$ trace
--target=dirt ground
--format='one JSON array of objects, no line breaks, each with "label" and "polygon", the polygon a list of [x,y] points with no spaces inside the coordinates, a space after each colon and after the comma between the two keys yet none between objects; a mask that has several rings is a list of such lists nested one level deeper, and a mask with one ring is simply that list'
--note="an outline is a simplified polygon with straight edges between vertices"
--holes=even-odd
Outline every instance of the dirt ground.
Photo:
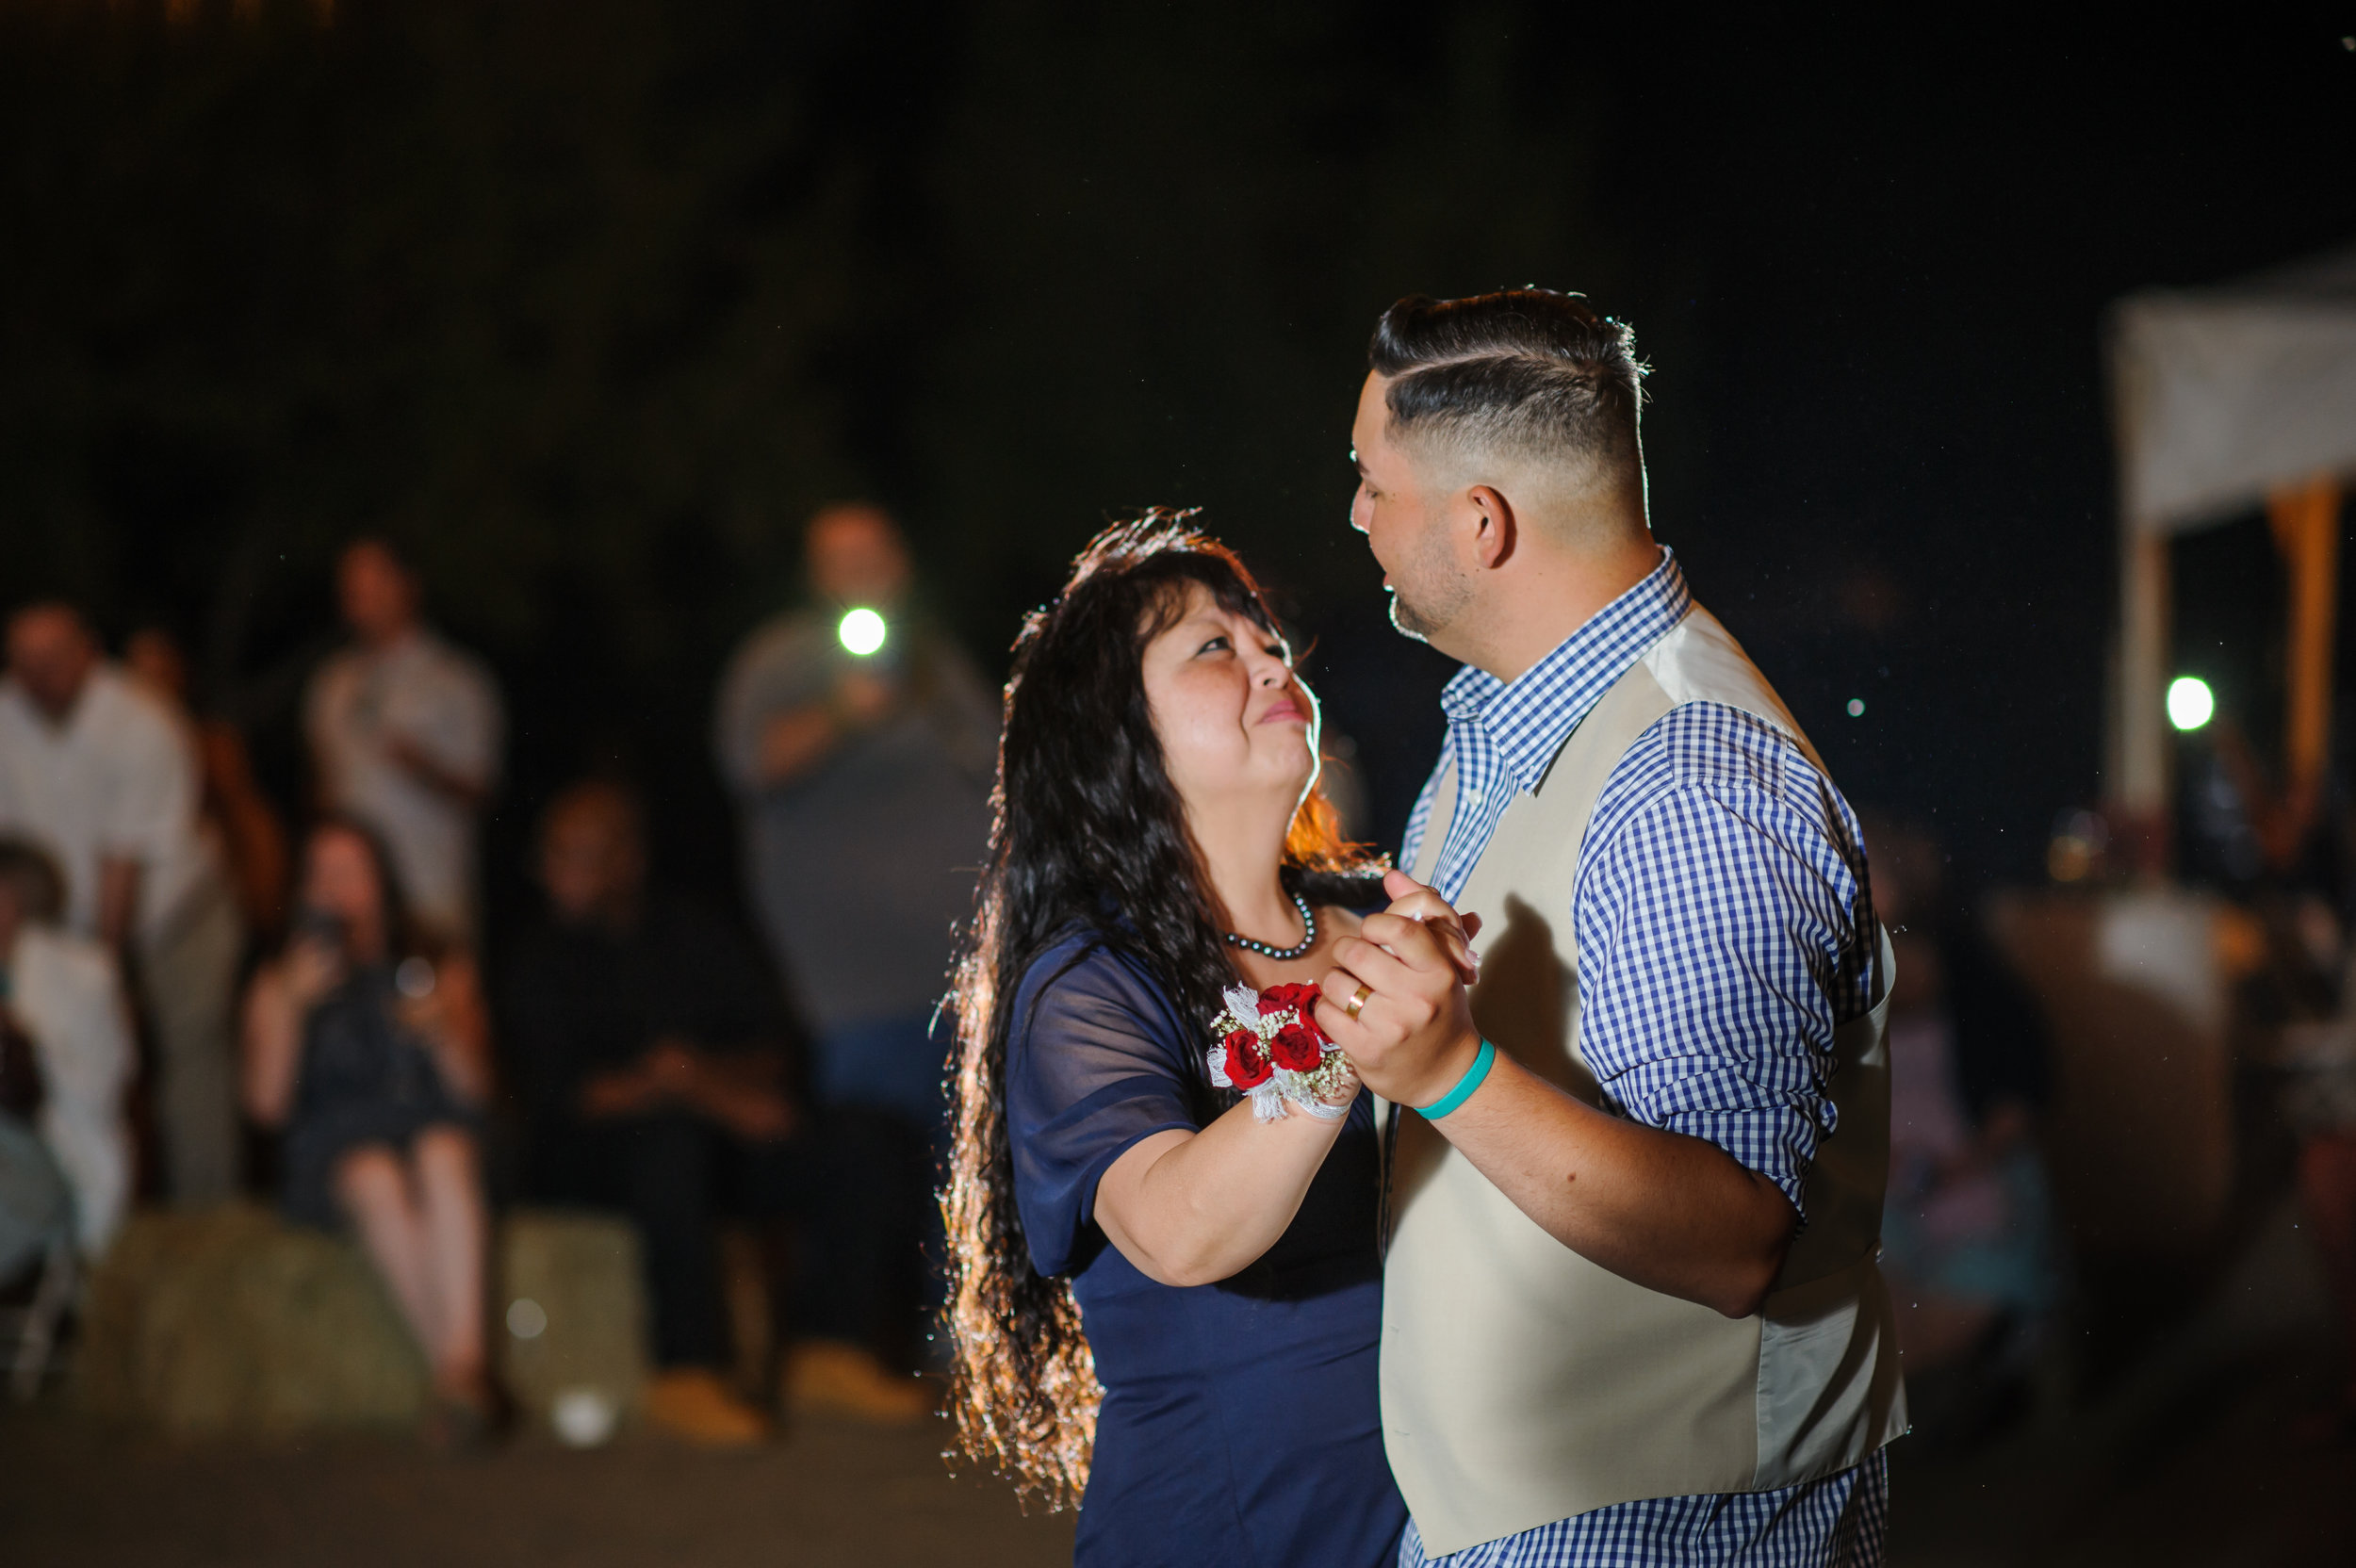
[{"label": "dirt ground", "polygon": [[[758,1455],[715,1457],[641,1438],[582,1454],[531,1441],[477,1458],[436,1459],[403,1442],[350,1438],[288,1446],[177,1445],[41,1412],[0,1415],[0,1563],[8,1568],[596,1568],[957,1565],[971,1568],[1068,1563],[1072,1516],[1023,1515],[1003,1485],[979,1477],[950,1478],[939,1457],[942,1434],[811,1426]],[[1892,1568],[2315,1568],[2356,1562],[2356,1446],[2314,1447],[2292,1435],[2315,1391],[2294,1364],[2276,1364],[2191,1382],[2122,1422],[2091,1415],[2028,1429],[1967,1459],[1942,1455],[1913,1438],[1892,1449]]]},{"label": "dirt ground", "polygon": [[712,1455],[641,1439],[585,1453],[529,1441],[480,1457],[439,1459],[400,1441],[351,1439],[269,1447],[225,1444],[181,1446],[41,1413],[0,1418],[0,1560],[12,1568],[378,1568],[557,1567],[869,1568],[955,1563],[979,1568],[1039,1568],[1071,1560],[1072,1516],[1023,1516],[1006,1487],[979,1477],[951,1478],[939,1456],[942,1432],[890,1433],[814,1425],[755,1455]]}]

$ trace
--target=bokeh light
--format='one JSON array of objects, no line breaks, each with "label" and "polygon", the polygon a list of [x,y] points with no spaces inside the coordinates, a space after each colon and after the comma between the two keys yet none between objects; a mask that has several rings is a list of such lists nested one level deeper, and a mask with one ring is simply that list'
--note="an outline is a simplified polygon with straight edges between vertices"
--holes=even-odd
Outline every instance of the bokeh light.
[{"label": "bokeh light", "polygon": [[2212,718],[2215,709],[2214,696],[2207,683],[2196,677],[2183,676],[2172,681],[2167,692],[2166,706],[2170,722],[2180,731],[2193,731],[2204,727]]},{"label": "bokeh light", "polygon": [[870,656],[880,650],[887,641],[888,628],[883,616],[872,609],[856,607],[845,613],[839,624],[838,634],[843,646],[852,654],[862,657]]}]

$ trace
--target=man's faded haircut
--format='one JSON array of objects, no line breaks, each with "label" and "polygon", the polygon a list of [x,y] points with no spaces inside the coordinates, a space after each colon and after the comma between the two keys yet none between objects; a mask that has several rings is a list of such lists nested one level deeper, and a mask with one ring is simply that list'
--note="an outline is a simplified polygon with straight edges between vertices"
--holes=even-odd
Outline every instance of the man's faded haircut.
[{"label": "man's faded haircut", "polygon": [[1369,345],[1369,368],[1385,379],[1391,439],[1406,448],[1458,461],[1488,455],[1554,469],[1564,491],[1575,494],[1635,483],[1641,473],[1639,414],[1644,368],[1635,357],[1632,332],[1625,324],[1592,312],[1576,294],[1530,287],[1447,301],[1417,295],[1402,299],[1383,313]]}]

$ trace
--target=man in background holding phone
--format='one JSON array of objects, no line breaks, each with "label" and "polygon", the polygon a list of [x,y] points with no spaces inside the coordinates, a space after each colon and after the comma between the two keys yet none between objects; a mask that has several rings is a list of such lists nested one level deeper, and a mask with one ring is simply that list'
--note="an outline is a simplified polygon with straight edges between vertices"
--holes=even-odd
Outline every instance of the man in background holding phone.
[{"label": "man in background holding phone", "polygon": [[715,741],[722,772],[741,803],[747,886],[779,966],[815,1037],[814,1092],[833,1183],[892,1195],[873,1245],[907,1262],[907,1287],[866,1307],[870,1345],[807,1345],[795,1358],[788,1391],[796,1403],[887,1413],[904,1402],[907,1385],[880,1380],[876,1355],[905,1355],[915,1337],[919,1250],[928,1224],[931,1154],[941,1139],[946,1040],[930,1037],[930,1020],[944,989],[953,923],[966,915],[987,835],[999,705],[962,650],[912,606],[913,569],[904,537],[889,516],[871,505],[834,505],[817,514],[806,535],[811,603],[757,628],[729,664],[719,694]]}]

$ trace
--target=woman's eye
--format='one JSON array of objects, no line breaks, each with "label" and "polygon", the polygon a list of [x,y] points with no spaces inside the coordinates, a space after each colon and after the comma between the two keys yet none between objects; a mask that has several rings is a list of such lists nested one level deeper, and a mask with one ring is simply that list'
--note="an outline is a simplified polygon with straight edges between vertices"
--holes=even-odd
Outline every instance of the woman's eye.
[{"label": "woman's eye", "polygon": [[1229,638],[1223,635],[1210,639],[1198,651],[1203,654],[1217,651],[1228,651],[1233,647]]}]

